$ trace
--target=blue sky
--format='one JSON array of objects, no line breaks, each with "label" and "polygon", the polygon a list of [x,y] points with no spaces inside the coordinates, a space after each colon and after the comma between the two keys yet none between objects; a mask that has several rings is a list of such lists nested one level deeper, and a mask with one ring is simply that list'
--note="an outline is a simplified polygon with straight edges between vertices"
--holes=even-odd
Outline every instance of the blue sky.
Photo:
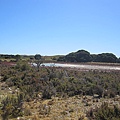
[{"label": "blue sky", "polygon": [[38,53],[42,55],[46,55],[67,54],[80,49],[84,49],[92,53],[96,53],[111,52],[115,54],[116,56],[120,57],[120,0],[0,0],[0,53],[11,54],[36,54]]}]

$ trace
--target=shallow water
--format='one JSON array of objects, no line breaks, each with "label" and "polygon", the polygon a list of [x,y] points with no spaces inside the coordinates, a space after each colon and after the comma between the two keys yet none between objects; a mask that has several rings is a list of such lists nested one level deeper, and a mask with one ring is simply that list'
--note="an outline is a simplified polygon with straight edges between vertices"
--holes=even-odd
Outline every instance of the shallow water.
[{"label": "shallow water", "polygon": [[[120,70],[120,66],[111,66],[97,65],[88,65],[74,64],[69,64],[55,63],[44,63],[40,65],[42,66],[55,67],[64,67],[73,68],[86,69],[92,69],[93,70],[97,69],[100,70],[98,69],[103,70]],[[37,64],[33,63],[34,66],[37,66],[35,65]]]}]

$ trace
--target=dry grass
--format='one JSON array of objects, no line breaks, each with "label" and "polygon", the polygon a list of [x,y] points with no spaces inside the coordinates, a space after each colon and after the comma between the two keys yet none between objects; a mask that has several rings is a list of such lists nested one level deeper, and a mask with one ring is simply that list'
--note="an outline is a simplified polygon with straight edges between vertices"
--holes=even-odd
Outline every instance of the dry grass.
[{"label": "dry grass", "polygon": [[[77,96],[73,96],[75,97],[70,97],[65,99],[61,98],[54,97],[54,98],[47,100],[35,100],[31,102],[28,102],[24,103],[24,108],[27,108],[31,113],[31,115],[22,117],[20,120],[88,120],[86,116],[86,112],[91,108],[99,107],[103,102],[107,102],[112,106],[114,104],[119,104],[120,106],[120,96],[117,97],[113,99],[114,98],[109,99],[105,98],[98,99],[100,100],[94,99],[90,96],[83,97]],[[86,104],[87,103],[89,104]]]}]

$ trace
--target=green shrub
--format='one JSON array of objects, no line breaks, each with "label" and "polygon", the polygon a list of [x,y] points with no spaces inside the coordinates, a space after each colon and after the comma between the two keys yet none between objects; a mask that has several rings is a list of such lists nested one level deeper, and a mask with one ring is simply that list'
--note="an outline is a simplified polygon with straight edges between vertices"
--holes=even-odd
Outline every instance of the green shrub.
[{"label": "green shrub", "polygon": [[1,102],[2,105],[0,109],[1,116],[3,120],[6,120],[10,118],[15,118],[19,116],[22,116],[23,115],[22,110],[23,95],[21,94],[20,94],[16,96],[9,96],[6,98]]},{"label": "green shrub", "polygon": [[120,120],[120,108],[115,105],[111,107],[107,104],[109,103],[103,103],[100,108],[96,108],[95,110],[91,109],[87,112],[87,116],[90,120],[94,120],[92,119],[97,120]]}]

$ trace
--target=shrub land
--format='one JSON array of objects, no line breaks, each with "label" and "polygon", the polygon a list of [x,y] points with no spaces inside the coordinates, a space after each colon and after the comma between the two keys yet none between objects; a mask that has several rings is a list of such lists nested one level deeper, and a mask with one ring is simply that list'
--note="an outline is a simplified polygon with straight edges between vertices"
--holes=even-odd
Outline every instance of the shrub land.
[{"label": "shrub land", "polygon": [[[11,66],[0,64],[0,85],[1,89],[0,98],[0,111],[1,119],[5,120],[12,119],[20,117],[26,119],[30,116],[35,116],[30,119],[43,119],[42,116],[52,119],[56,117],[51,117],[52,111],[55,106],[56,105],[55,100],[57,98],[63,102],[63,103],[59,101],[59,106],[65,103],[67,110],[61,111],[60,114],[61,118],[55,118],[58,119],[67,119],[67,117],[73,117],[73,119],[78,119],[80,120],[85,119],[104,120],[108,120],[111,118],[117,120],[120,118],[120,110],[119,106],[120,102],[120,71],[102,71],[96,70],[84,71],[80,71],[76,69],[63,68],[49,67],[40,67],[39,70],[35,67],[31,67],[27,62],[22,62],[18,61],[16,65]],[[75,114],[75,109],[73,106],[72,102],[80,103],[80,105],[84,104],[83,108],[90,108],[86,111],[82,109]],[[94,109],[91,106],[94,101],[102,104]],[[112,100],[112,106],[111,108],[108,102],[110,100]],[[70,105],[66,103],[70,100],[72,101]],[[105,100],[108,100],[107,103],[101,103]],[[84,114],[79,114],[81,110]],[[48,102],[43,104],[46,100]],[[92,100],[92,103],[88,102]],[[116,100],[117,104],[114,104]],[[31,109],[29,104],[31,104]],[[38,105],[39,102],[39,107]]]}]

